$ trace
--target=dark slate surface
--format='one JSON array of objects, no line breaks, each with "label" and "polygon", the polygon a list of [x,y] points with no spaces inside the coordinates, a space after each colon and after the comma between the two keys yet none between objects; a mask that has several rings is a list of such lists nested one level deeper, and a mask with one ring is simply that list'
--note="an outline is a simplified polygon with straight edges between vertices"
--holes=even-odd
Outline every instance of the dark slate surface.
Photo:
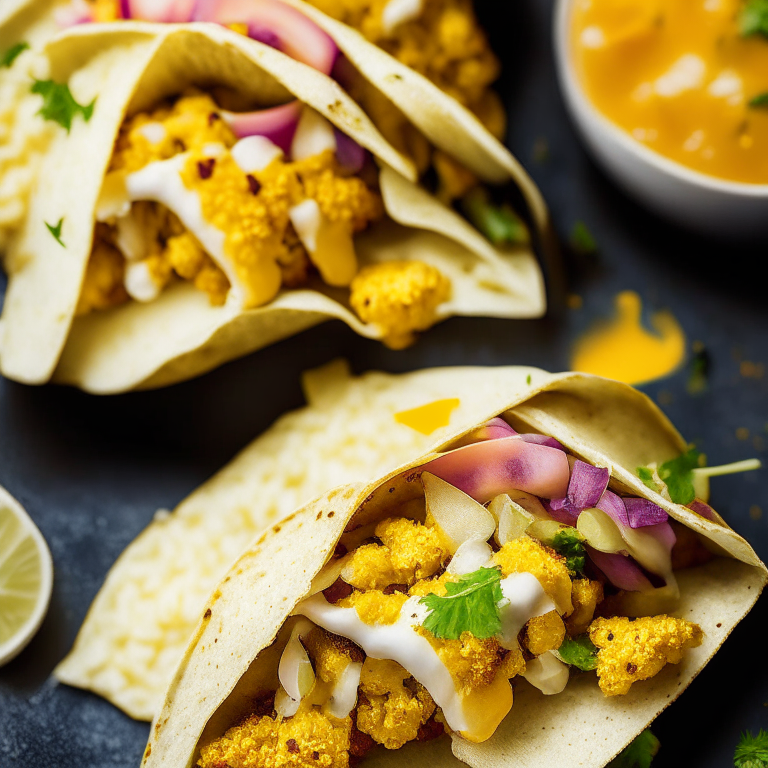
[{"label": "dark slate surface", "polygon": [[[0,380],[0,481],[26,506],[50,544],[57,570],[52,605],[40,633],[20,657],[0,671],[0,767],[5,768],[128,768],[138,765],[148,730],[95,696],[53,684],[48,675],[69,648],[89,606],[112,562],[161,507],[171,508],[283,412],[302,403],[298,380],[300,371],[338,356],[348,356],[357,372],[375,368],[396,372],[441,365],[525,363],[553,370],[568,369],[570,345],[595,317],[609,315],[615,293],[630,288],[642,294],[647,312],[671,307],[690,338],[705,343],[710,361],[709,389],[693,397],[687,391],[689,368],[643,389],[660,402],[687,438],[696,442],[715,464],[764,454],[768,433],[768,378],[741,375],[742,361],[768,366],[768,311],[756,266],[765,262],[765,245],[746,248],[702,239],[669,226],[637,207],[610,183],[584,153],[566,116],[554,76],[550,34],[552,1],[520,0],[507,6],[507,18],[499,18],[499,3],[486,0],[479,8],[506,69],[500,87],[510,112],[509,145],[532,173],[550,203],[556,227],[564,240],[578,220],[586,222],[600,243],[600,255],[588,259],[566,255],[567,291],[584,297],[580,310],[556,309],[543,321],[451,320],[434,329],[414,347],[398,354],[357,337],[339,323],[327,324],[192,382],[161,391],[102,399],[55,387],[35,389]],[[654,768],[729,766],[741,730],[768,726],[768,675],[763,659],[768,603],[764,598],[684,695],[653,726],[663,745]],[[764,559],[768,557],[768,496],[765,470],[713,482],[713,504],[752,543]],[[549,147],[549,160],[536,163],[534,147],[544,139]]]}]

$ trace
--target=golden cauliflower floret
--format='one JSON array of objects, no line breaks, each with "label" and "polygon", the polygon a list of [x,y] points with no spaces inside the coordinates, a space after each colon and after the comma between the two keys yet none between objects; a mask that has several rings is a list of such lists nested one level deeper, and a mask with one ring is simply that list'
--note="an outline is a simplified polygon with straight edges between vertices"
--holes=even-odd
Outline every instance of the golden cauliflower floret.
[{"label": "golden cauliflower floret", "polygon": [[357,710],[357,728],[388,749],[397,749],[418,736],[419,728],[427,722],[435,710],[435,704],[428,692],[401,667],[394,662],[369,659],[364,664],[361,679],[362,695]]},{"label": "golden cauliflower floret", "polygon": [[565,626],[559,614],[555,610],[541,616],[530,619],[525,628],[524,643],[531,655],[538,656],[550,650],[556,650],[561,646],[565,637]]},{"label": "golden cauliflower floret", "polygon": [[469,632],[463,632],[458,640],[437,639],[427,630],[422,627],[417,627],[416,632],[427,638],[457,683],[457,687],[464,693],[491,684],[504,658],[504,651],[495,638],[479,639]]},{"label": "golden cauliflower floret", "polygon": [[528,572],[535,576],[548,596],[552,599],[561,614],[566,615],[572,611],[571,592],[572,586],[564,558],[547,549],[531,537],[523,536],[505,544],[494,556],[494,564],[500,566],[504,577],[514,573]]},{"label": "golden cauliflower floret", "polygon": [[597,672],[600,688],[606,696],[625,695],[633,683],[653,677],[668,663],[680,663],[685,651],[700,645],[703,639],[703,632],[699,626],[688,621],[664,615],[634,619],[622,617],[596,619],[589,627],[589,638],[598,647]]},{"label": "golden cauliflower floret", "polygon": [[574,580],[572,584],[572,594],[573,611],[565,622],[568,633],[571,637],[576,637],[586,632],[593,618],[597,605],[605,598],[602,583],[584,578]]},{"label": "golden cauliflower floret", "polygon": [[151,162],[165,160],[185,151],[199,149],[208,144],[219,143],[231,148],[236,141],[235,135],[220,116],[218,107],[210,96],[203,94],[192,94],[179,99],[171,106],[162,106],[150,113],[141,113],[126,121],[121,129],[113,156],[110,170],[137,171]]},{"label": "golden cauliflower floret", "polygon": [[202,749],[198,767],[203,768],[282,768],[287,765],[293,768],[346,768],[349,761],[348,755],[351,726],[351,718],[340,720],[326,715],[312,708],[298,710],[296,715],[278,722],[269,717],[253,716],[240,725],[228,730],[225,735]]},{"label": "golden cauliflower floret", "polygon": [[520,648],[518,647],[510,651],[504,658],[497,673],[507,679],[510,679],[518,675],[522,675],[525,671],[526,667],[525,659]]},{"label": "golden cauliflower floret", "polygon": [[116,249],[99,237],[97,230],[97,237],[89,260],[76,311],[78,315],[86,314],[93,310],[101,310],[118,305],[129,299],[124,287],[124,260],[121,254]]},{"label": "golden cauliflower floret", "polygon": [[318,627],[304,637],[302,642],[314,664],[315,674],[326,683],[335,683],[351,662],[362,662],[365,657],[363,651],[351,641],[341,636],[333,634]]},{"label": "golden cauliflower floret", "polygon": [[413,585],[416,581],[430,576],[437,571],[448,556],[447,550],[443,548],[438,532],[423,525],[405,518],[390,518],[378,524],[375,530],[376,536],[381,539],[382,544],[367,544],[357,548],[353,553],[342,574],[345,581],[360,590],[381,590],[390,585]]},{"label": "golden cauliflower floret", "polygon": [[394,349],[404,348],[415,340],[415,332],[425,330],[435,324],[437,307],[450,297],[450,282],[435,268],[422,262],[410,261],[392,261],[367,266],[360,271],[351,283],[350,304],[363,322],[379,326],[383,330],[385,344]]},{"label": "golden cauliflower floret", "polygon": [[388,595],[378,590],[370,590],[365,592],[355,591],[347,597],[338,602],[337,606],[344,608],[354,607],[361,621],[369,625],[381,624],[386,625],[394,624],[399,618],[402,606],[409,597],[399,592]]},{"label": "golden cauliflower floret", "polygon": [[409,590],[409,595],[412,596],[416,595],[422,597],[431,594],[435,594],[442,597],[446,595],[446,583],[456,581],[457,577],[445,572],[438,577],[419,581],[414,584]]}]

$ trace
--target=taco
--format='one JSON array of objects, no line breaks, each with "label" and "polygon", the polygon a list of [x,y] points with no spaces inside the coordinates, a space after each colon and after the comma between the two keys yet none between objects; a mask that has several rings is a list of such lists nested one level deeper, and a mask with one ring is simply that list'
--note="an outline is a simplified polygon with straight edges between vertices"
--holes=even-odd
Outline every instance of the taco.
[{"label": "taco", "polygon": [[[412,342],[415,333],[450,315],[535,316],[544,310],[541,275],[530,251],[504,252],[495,249],[468,222],[416,184],[413,164],[389,145],[357,106],[332,79],[272,48],[223,27],[211,25],[172,26],[127,22],[119,25],[84,25],[47,46],[52,72],[68,86],[48,80],[40,86],[67,102],[66,122],[45,155],[22,231],[9,247],[6,263],[10,278],[3,319],[2,370],[9,377],[34,384],[53,379],[103,393],[166,385],[195,375],[330,318],[340,318],[359,333],[398,348]],[[257,112],[246,110],[277,103]]]}]

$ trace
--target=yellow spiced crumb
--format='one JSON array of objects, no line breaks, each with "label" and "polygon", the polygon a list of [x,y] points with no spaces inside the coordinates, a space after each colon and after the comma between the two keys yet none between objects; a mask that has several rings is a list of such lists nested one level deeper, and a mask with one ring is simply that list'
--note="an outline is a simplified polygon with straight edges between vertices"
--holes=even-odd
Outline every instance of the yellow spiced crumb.
[{"label": "yellow spiced crumb", "polygon": [[350,304],[363,322],[379,326],[383,330],[385,344],[394,349],[401,349],[413,343],[416,331],[426,330],[436,322],[436,309],[450,297],[450,282],[435,268],[422,262],[410,261],[392,261],[367,266],[362,269],[351,283]]},{"label": "yellow spiced crumb", "polygon": [[339,607],[345,608],[354,607],[361,621],[370,625],[380,624],[389,625],[394,624],[400,616],[401,608],[408,598],[407,595],[397,592],[387,596],[381,591],[373,589],[365,592],[355,591],[337,603]]},{"label": "yellow spiced crumb", "polygon": [[565,626],[561,617],[555,610],[541,616],[530,619],[525,628],[524,643],[528,651],[536,657],[550,650],[556,650],[561,646],[565,637]]},{"label": "yellow spiced crumb", "polygon": [[665,615],[634,619],[618,617],[608,619],[600,618],[594,621],[589,628],[589,638],[599,649],[597,657],[597,671],[600,688],[606,696],[625,695],[633,683],[653,677],[668,663],[680,663],[685,650],[699,646],[703,639],[703,632],[699,626],[690,622]]}]

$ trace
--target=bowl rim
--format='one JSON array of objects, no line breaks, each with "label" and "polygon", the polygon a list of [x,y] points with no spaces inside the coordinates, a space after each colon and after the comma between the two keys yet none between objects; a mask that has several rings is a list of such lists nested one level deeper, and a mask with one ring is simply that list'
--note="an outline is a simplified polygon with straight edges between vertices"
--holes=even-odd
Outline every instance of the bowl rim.
[{"label": "bowl rim", "polygon": [[[554,19],[554,48],[557,69],[566,100],[570,102],[574,111],[580,110],[601,130],[610,136],[621,148],[657,170],[688,184],[716,192],[753,199],[768,198],[768,184],[755,184],[725,180],[691,169],[684,165],[668,158],[638,141],[608,118],[594,106],[583,88],[572,63],[571,47],[569,31],[572,7],[577,0],[556,0]],[[582,130],[591,131],[591,126],[582,126]]]}]

